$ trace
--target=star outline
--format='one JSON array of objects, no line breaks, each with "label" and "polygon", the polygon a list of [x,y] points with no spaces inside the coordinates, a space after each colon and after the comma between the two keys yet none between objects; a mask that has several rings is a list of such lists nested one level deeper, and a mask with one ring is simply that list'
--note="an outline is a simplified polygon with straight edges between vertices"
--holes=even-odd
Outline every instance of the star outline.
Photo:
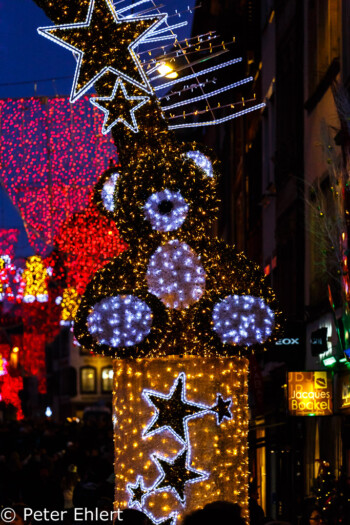
[{"label": "star outline", "polygon": [[[124,84],[121,78],[118,78],[115,83],[112,93],[109,97],[94,97],[90,98],[90,102],[104,113],[104,120],[101,131],[104,135],[108,134],[114,125],[118,123],[122,123],[135,133],[139,132],[139,128],[136,120],[135,113],[139,108],[149,101],[150,98],[146,96],[129,96],[127,92]],[[133,126],[123,118],[119,117],[106,127],[107,123],[109,119],[110,111],[104,107],[99,104],[98,101],[113,101],[118,90],[119,86],[120,86],[126,100],[131,101],[136,100],[140,100],[139,104],[130,109],[130,114],[132,121]]]},{"label": "star outline", "polygon": [[[203,416],[211,411],[211,407],[198,403],[189,402],[186,397],[186,376],[185,372],[181,372],[176,378],[168,394],[162,394],[158,392],[147,389],[143,390],[142,394],[149,406],[153,407],[155,409],[155,413],[152,418],[152,419],[142,433],[144,439],[158,433],[168,430],[183,444],[187,446],[190,442],[188,431],[188,420],[196,417]],[[148,394],[168,400],[171,399],[180,381],[182,381],[182,388],[181,399],[183,403],[186,403],[202,409],[201,411],[191,415],[185,416],[183,419],[183,424],[185,439],[182,438],[171,426],[167,425],[162,426],[151,431],[149,431],[157,420],[160,413],[160,411],[156,405],[149,399]]]},{"label": "star outline", "polygon": [[[216,419],[217,425],[221,425],[224,420],[224,418],[227,420],[231,420],[233,417],[230,408],[232,404],[232,398],[226,398],[226,401],[220,393],[217,393],[216,397],[216,401],[214,405],[210,408],[211,412],[215,414],[216,415]],[[220,407],[218,411],[216,409],[220,403],[221,402],[222,403],[222,407],[230,414],[229,416],[225,414],[222,415],[221,420],[220,417]]]},{"label": "star outline", "polygon": [[[128,503],[129,506],[132,507],[138,506],[141,510],[142,509],[143,503],[143,499],[146,498],[149,492],[149,489],[144,486],[144,480],[142,476],[138,475],[136,479],[135,483],[127,483],[126,488],[131,498]],[[145,492],[142,496],[140,500],[135,500],[135,496],[133,490],[134,489],[140,489]]]},{"label": "star outline", "polygon": [[96,0],[90,0],[87,17],[85,21],[72,24],[66,24],[41,27],[37,28],[37,32],[42,36],[51,40],[62,47],[72,52],[77,61],[70,97],[70,102],[74,103],[92,87],[98,79],[102,77],[106,72],[110,71],[138,87],[142,90],[151,95],[153,90],[134,48],[141,44],[143,40],[159,26],[167,18],[167,14],[163,13],[158,15],[133,17],[119,17],[110,0],[104,0],[114,19],[117,24],[127,21],[155,20],[154,24],[152,25],[136,38],[127,48],[141,77],[144,81],[144,85],[122,72],[110,66],[103,67],[98,74],[93,77],[90,81],[77,92],[76,90],[83,58],[84,52],[51,33],[54,30],[60,29],[62,30],[87,28],[90,26]]},{"label": "star outline", "polygon": [[164,492],[172,492],[176,496],[183,506],[186,504],[186,495],[182,498],[178,492],[172,485],[168,485],[163,487],[158,488],[159,484],[163,481],[166,475],[161,464],[157,460],[159,459],[170,465],[174,465],[175,461],[184,454],[186,454],[186,459],[185,466],[189,471],[200,475],[196,478],[188,480],[184,482],[184,492],[185,492],[187,484],[192,484],[204,481],[208,479],[210,475],[210,473],[201,470],[197,470],[191,467],[190,462],[191,464],[190,453],[188,447],[184,447],[171,459],[166,458],[162,456],[156,452],[151,455],[151,459],[152,458],[159,471],[160,475],[155,481],[153,485],[148,489],[150,494]]}]

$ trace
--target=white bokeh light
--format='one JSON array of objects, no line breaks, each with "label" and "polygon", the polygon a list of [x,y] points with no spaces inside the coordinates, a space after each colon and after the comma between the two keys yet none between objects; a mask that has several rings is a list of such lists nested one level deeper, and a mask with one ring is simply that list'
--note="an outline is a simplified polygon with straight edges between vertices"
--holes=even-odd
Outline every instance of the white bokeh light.
[{"label": "white bokeh light", "polygon": [[102,187],[101,196],[103,204],[107,211],[111,212],[115,212],[115,203],[114,196],[116,184],[120,173],[114,172],[105,182]]},{"label": "white bokeh light", "polygon": [[205,285],[206,275],[200,259],[197,255],[187,244],[175,239],[159,247],[153,254],[150,259],[147,271],[147,282],[149,287],[149,291],[155,295],[162,301],[165,306],[175,309],[183,309],[197,302],[202,296],[205,290]]},{"label": "white bokeh light", "polygon": [[266,304],[262,298],[246,295],[241,296],[237,295],[230,295],[214,305],[212,317],[215,331],[219,336],[222,342],[234,345],[239,345],[250,346],[257,343],[263,343],[272,333],[274,326],[274,313]]},{"label": "white bokeh light", "polygon": [[211,160],[205,155],[199,151],[197,150],[195,151],[190,151],[185,154],[186,157],[190,159],[209,177],[213,177],[214,175],[212,164]]},{"label": "white bokeh light", "polygon": [[93,338],[97,340],[100,344],[105,344],[112,347],[127,347],[132,346],[141,342],[151,330],[153,316],[150,307],[140,298],[130,295],[119,295],[105,298],[95,305],[87,320],[88,329]]},{"label": "white bokeh light", "polygon": [[189,207],[179,191],[175,192],[165,188],[165,190],[152,194],[147,200],[144,206],[144,212],[146,219],[150,222],[153,229],[162,232],[172,231],[178,229],[183,223],[187,215]]}]

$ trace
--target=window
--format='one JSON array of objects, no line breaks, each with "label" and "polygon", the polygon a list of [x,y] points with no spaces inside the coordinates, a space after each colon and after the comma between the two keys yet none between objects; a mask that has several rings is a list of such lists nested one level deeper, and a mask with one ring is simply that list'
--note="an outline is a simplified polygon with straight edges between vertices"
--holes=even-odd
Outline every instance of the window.
[{"label": "window", "polygon": [[87,394],[96,393],[96,368],[87,366],[86,367],[82,367],[80,370],[80,390],[82,394]]},{"label": "window", "polygon": [[108,393],[112,392],[113,388],[113,368],[111,367],[104,367],[102,370],[101,374],[102,388],[102,393]]}]

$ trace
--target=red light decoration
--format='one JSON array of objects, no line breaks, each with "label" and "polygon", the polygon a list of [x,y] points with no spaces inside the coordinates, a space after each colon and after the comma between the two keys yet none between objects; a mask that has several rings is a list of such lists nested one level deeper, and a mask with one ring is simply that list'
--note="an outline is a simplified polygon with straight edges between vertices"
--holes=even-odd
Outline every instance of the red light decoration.
[{"label": "red light decoration", "polygon": [[15,256],[15,247],[18,241],[19,233],[20,233],[18,229],[6,229],[0,228],[0,255],[8,255],[12,260]]},{"label": "red light decoration", "polygon": [[63,261],[64,267],[67,273],[66,278],[66,282],[67,288],[74,288],[80,296],[83,294],[88,283],[96,271],[105,265],[110,259],[119,255],[126,248],[126,244],[121,239],[117,228],[114,222],[110,219],[103,217],[92,202],[86,209],[73,215],[71,219],[63,225],[59,235],[56,240],[58,249]]},{"label": "red light decoration", "polygon": [[38,392],[42,394],[46,393],[46,375],[45,352],[45,348],[46,338],[45,334],[31,333],[25,333],[23,335],[23,351],[22,364],[27,376],[36,376],[38,380]]},{"label": "red light decoration", "polygon": [[0,401],[4,402],[6,405],[9,404],[13,406],[16,410],[16,417],[18,421],[24,418],[21,406],[21,401],[19,397],[19,391],[23,389],[23,381],[22,377],[10,375],[8,370],[9,366],[7,360],[0,355]]},{"label": "red light decoration", "polygon": [[[19,230],[0,230],[0,255],[7,256],[0,261],[0,298],[8,302],[21,302],[18,320],[1,312],[1,325],[9,326],[15,322],[23,323],[23,335],[19,360],[25,376],[36,376],[39,382],[38,389],[40,393],[46,393],[45,364],[45,343],[52,341],[59,331],[59,322],[62,315],[62,306],[55,300],[64,295],[64,289],[73,288],[80,296],[94,273],[126,248],[113,221],[100,215],[95,205],[90,202],[92,189],[98,178],[108,166],[109,159],[117,157],[115,146],[110,135],[101,135],[103,116],[100,111],[89,103],[89,97],[84,97],[72,106],[66,97],[56,98],[34,98],[15,100],[0,100],[0,177],[10,197],[22,216],[30,243],[36,253],[42,256],[41,269],[48,274],[43,281],[44,291],[33,292],[33,302],[26,303],[25,298],[30,296],[29,285],[37,281],[35,271],[21,273],[12,262],[19,234]],[[3,401],[13,404],[21,415],[19,399],[15,389],[22,389],[23,379],[10,377],[7,373],[1,392]],[[49,296],[44,303],[36,299],[45,293]]]},{"label": "red light decoration", "polygon": [[62,225],[75,213],[82,210],[88,205],[91,189],[100,175],[108,166],[108,160],[116,156],[116,150],[110,135],[101,135],[103,114],[89,103],[89,97],[85,96],[72,106],[67,97],[49,98],[33,98],[14,100],[0,100],[0,177],[12,201],[19,210],[24,221],[30,242],[36,253],[45,256],[50,253],[54,245],[54,241]]}]

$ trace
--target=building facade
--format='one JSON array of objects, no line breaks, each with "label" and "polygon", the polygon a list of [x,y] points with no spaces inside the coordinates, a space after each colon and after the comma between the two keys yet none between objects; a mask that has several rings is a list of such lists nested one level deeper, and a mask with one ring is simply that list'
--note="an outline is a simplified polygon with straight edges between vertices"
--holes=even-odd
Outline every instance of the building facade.
[{"label": "building facade", "polygon": [[[286,319],[284,336],[251,362],[250,404],[251,408],[250,441],[251,482],[267,517],[300,523],[310,504],[317,502],[324,504],[321,488],[325,467],[331,480],[334,494],[350,476],[349,453],[349,406],[350,374],[345,355],[349,346],[348,300],[349,296],[347,264],[348,248],[348,164],[350,140],[348,125],[350,107],[348,95],[350,67],[349,3],[338,0],[276,1],[272,0],[229,2],[230,21],[223,2],[208,0],[204,5],[207,13],[215,13],[215,27],[220,33],[235,32],[239,52],[244,58],[244,72],[254,77],[254,93],[267,104],[264,109],[205,134],[204,139],[224,160],[222,190],[225,210],[215,231],[262,266],[267,279],[275,290]],[[333,387],[331,415],[317,415],[311,410],[308,418],[287,408],[291,377],[290,372],[316,372],[314,386],[324,380]],[[330,499],[329,507],[341,506],[335,496]],[[194,34],[199,33],[200,21],[194,24]]]}]

